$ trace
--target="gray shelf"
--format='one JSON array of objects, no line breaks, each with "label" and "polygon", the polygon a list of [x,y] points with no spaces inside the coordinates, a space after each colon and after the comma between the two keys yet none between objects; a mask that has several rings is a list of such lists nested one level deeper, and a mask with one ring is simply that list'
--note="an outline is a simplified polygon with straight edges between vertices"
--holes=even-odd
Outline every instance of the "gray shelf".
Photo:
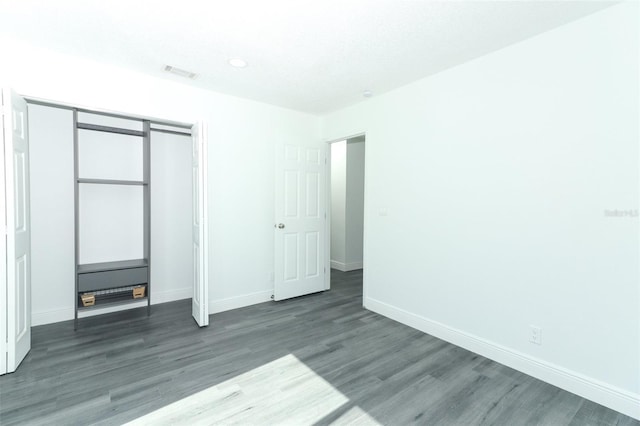
[{"label": "gray shelf", "polygon": [[82,178],[78,178],[77,181],[78,183],[89,184],[96,184],[119,185],[126,185],[143,186],[148,185],[148,182],[142,181],[121,180],[109,179],[104,179]]},{"label": "gray shelf", "polygon": [[77,274],[100,272],[143,267],[148,267],[148,259],[137,259],[135,260],[128,260],[122,261],[106,262],[87,264],[81,264],[77,265]]},{"label": "gray shelf", "polygon": [[109,306],[119,306],[131,304],[138,302],[144,301],[148,301],[148,297],[134,299],[131,294],[125,296],[109,297],[108,298],[97,296],[96,297],[95,305],[86,307],[82,306],[82,302],[78,299],[78,311],[83,312],[103,308]]},{"label": "gray shelf", "polygon": [[[150,123],[147,119],[142,121],[143,131],[104,126],[78,122],[78,109],[74,109],[74,144],[75,214],[75,312],[74,329],[77,329],[78,311],[87,311],[104,306],[114,306],[146,301],[147,309],[147,315],[150,315],[150,299],[151,295],[150,276],[150,135]],[[80,241],[79,214],[79,204],[80,188],[83,184],[142,186],[143,204],[143,258],[118,261],[87,264],[80,264],[79,245]],[[141,181],[130,180],[79,178],[79,159],[78,154],[79,130],[89,130],[142,137],[143,154],[142,159],[143,176]],[[133,299],[132,294],[128,292],[110,292],[96,296],[96,305],[84,307],[79,296],[85,292],[108,290],[116,290],[120,287],[125,287],[133,284],[146,286],[146,294],[144,298]],[[90,112],[96,114],[101,114],[96,112]]]}]

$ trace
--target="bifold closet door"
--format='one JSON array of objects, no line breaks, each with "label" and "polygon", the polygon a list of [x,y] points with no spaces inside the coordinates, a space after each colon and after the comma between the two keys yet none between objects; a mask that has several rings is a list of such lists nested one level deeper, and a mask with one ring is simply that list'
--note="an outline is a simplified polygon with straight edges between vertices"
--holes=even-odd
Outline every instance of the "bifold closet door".
[{"label": "bifold closet door", "polygon": [[194,260],[193,264],[194,272],[192,306],[192,316],[200,327],[209,326],[209,311],[208,306],[209,302],[208,255],[208,198],[207,143],[207,127],[203,121],[192,127],[192,153],[193,201],[192,244]]},{"label": "bifold closet door", "polygon": [[3,327],[6,331],[6,335],[0,336],[3,342],[0,363],[4,364],[0,369],[0,373],[10,373],[16,370],[31,348],[31,263],[30,236],[31,232],[30,217],[28,118],[28,114],[26,101],[9,89],[2,89],[3,127],[4,162],[2,162],[4,182],[3,189],[4,194],[3,199],[6,224],[5,267],[3,284],[2,293],[7,296],[1,298],[3,321]]}]

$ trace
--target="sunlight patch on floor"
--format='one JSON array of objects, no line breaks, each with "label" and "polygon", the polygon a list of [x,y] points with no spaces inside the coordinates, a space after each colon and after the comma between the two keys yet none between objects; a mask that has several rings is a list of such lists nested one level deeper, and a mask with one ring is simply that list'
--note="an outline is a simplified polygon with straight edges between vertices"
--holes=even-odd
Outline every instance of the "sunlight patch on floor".
[{"label": "sunlight patch on floor", "polygon": [[[164,407],[128,423],[128,425],[193,425],[216,424],[293,424],[297,425],[312,424],[333,412],[348,402],[348,398],[294,356],[290,354]],[[356,406],[343,415],[339,421],[358,420],[357,424],[376,424],[376,422]]]}]

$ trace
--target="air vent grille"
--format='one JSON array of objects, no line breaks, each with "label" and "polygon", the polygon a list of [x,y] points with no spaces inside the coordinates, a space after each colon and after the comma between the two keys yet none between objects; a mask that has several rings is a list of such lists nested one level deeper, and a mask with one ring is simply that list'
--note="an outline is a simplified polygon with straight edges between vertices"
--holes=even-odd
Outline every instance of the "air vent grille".
[{"label": "air vent grille", "polygon": [[197,74],[192,72],[175,67],[168,65],[167,64],[164,68],[165,71],[185,78],[191,79],[195,79],[197,76]]}]

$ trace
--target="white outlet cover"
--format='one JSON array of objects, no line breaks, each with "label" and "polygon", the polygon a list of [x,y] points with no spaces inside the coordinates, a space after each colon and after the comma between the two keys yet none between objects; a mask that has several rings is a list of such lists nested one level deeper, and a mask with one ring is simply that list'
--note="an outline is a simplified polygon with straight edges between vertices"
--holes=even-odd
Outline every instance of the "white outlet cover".
[{"label": "white outlet cover", "polygon": [[541,345],[542,343],[542,328],[540,327],[531,325],[530,328],[530,337],[529,341],[534,344]]}]

